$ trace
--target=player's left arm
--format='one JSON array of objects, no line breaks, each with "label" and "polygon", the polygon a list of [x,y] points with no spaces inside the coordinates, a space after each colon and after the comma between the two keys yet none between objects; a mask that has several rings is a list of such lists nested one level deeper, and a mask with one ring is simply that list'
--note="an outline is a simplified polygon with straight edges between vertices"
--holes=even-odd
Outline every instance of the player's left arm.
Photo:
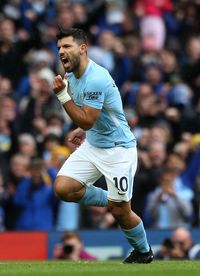
[{"label": "player's left arm", "polygon": [[[60,93],[62,94],[60,99],[59,99],[65,110],[73,121],[77,125],[84,130],[89,130],[94,124],[100,115],[101,109],[100,105],[92,105],[90,100],[87,105],[87,101],[84,102],[82,107],[77,106],[68,94],[67,91],[67,86],[66,88],[67,83],[66,80],[65,82],[59,74],[57,77],[56,75],[53,85],[53,89],[58,98]],[[93,89],[97,89],[94,86],[92,91],[96,91]],[[62,98],[64,94],[64,99],[62,102]],[[90,89],[89,87],[86,89]]]}]

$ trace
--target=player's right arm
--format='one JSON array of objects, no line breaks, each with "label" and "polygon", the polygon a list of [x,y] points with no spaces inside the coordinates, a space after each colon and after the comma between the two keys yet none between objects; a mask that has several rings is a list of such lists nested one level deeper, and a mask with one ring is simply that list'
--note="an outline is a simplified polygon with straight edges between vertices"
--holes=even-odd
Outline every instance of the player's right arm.
[{"label": "player's right arm", "polygon": [[85,130],[89,130],[94,124],[98,118],[100,114],[101,110],[87,105],[83,105],[81,108],[74,103],[71,98],[67,91],[67,82],[63,80],[61,76],[59,75],[55,77],[53,84],[53,90],[56,95],[63,106],[65,110],[73,121],[76,124],[81,128]]}]

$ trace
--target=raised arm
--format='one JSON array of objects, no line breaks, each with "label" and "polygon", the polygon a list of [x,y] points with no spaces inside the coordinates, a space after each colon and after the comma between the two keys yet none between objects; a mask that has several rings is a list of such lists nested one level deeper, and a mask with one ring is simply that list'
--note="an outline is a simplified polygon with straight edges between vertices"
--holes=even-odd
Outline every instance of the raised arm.
[{"label": "raised arm", "polygon": [[81,107],[77,106],[73,101],[67,91],[68,87],[67,80],[63,80],[61,76],[59,75],[55,77],[53,84],[53,90],[56,95],[60,101],[64,108],[67,113],[73,121],[76,124],[81,128],[85,130],[89,130],[93,125],[96,121],[100,114],[100,110],[98,109],[93,108],[89,106],[84,105]]}]

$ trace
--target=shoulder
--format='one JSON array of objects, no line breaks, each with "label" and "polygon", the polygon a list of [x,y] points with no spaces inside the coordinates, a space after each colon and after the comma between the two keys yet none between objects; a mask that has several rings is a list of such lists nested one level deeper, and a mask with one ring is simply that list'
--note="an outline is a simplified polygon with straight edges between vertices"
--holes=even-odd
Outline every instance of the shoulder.
[{"label": "shoulder", "polygon": [[103,79],[105,82],[105,79],[111,79],[111,76],[107,69],[106,69],[103,67],[99,65],[93,61],[91,61],[91,64],[89,69],[89,73],[93,75],[94,80],[98,80],[102,81]]},{"label": "shoulder", "polygon": [[105,92],[105,89],[109,87],[110,84],[111,86],[113,82],[114,82],[111,76],[107,70],[101,66],[92,61],[91,64],[90,68],[87,75],[86,83],[86,87],[93,88],[98,88],[101,90],[103,89]]}]

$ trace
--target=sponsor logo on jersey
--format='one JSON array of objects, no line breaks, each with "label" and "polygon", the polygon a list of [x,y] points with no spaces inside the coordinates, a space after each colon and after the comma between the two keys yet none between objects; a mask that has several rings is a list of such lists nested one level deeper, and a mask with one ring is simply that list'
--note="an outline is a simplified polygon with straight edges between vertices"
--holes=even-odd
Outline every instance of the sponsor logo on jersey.
[{"label": "sponsor logo on jersey", "polygon": [[88,92],[84,93],[84,96],[86,100],[97,100],[102,94],[102,92],[98,91],[90,91],[92,92]]}]

